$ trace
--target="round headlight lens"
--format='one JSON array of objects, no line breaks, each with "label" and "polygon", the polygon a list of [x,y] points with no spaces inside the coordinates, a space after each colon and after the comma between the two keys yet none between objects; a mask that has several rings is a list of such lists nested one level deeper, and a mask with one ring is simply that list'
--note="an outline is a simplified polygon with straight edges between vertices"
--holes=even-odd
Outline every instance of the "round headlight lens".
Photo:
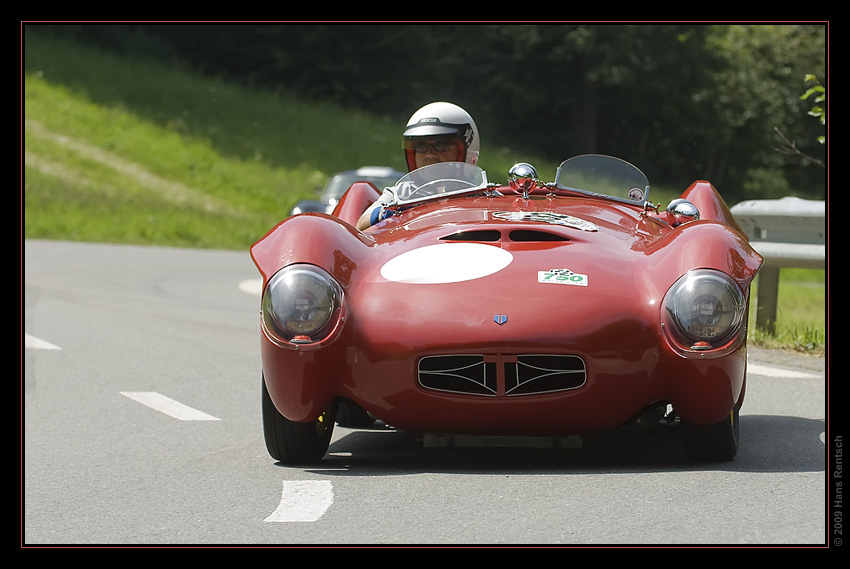
[{"label": "round headlight lens", "polygon": [[665,297],[664,306],[665,321],[673,326],[667,328],[679,344],[697,350],[716,348],[725,343],[739,331],[744,318],[745,308],[744,296],[737,285],[725,274],[712,270],[696,270],[688,273],[679,279],[670,289]]},{"label": "round headlight lens", "polygon": [[339,285],[328,273],[317,267],[309,265],[292,265],[277,272],[269,281],[264,292],[262,302],[262,320],[265,329],[273,339],[285,342],[319,341],[331,332],[337,320],[342,298],[342,291]]}]

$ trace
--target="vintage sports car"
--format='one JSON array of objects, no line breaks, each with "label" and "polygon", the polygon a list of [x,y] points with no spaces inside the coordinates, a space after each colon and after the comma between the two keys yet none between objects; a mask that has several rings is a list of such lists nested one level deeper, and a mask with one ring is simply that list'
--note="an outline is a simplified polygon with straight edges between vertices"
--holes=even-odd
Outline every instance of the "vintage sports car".
[{"label": "vintage sports car", "polygon": [[294,465],[318,461],[326,454],[334,424],[357,426],[380,420],[395,428],[423,434],[542,436],[583,435],[631,424],[682,437],[684,453],[697,460],[729,460],[738,452],[738,413],[745,396],[747,315],[750,285],[763,261],[735,222],[722,198],[708,181],[696,181],[663,211],[649,201],[649,184],[643,173],[627,161],[591,154],[564,161],[551,183],[541,183],[533,166],[521,163],[511,168],[505,186],[489,182],[484,171],[467,163],[443,163],[412,171],[391,188],[385,219],[363,231],[354,228],[358,217],[380,194],[370,183],[354,183],[331,214],[307,213],[285,219],[252,247],[251,255],[263,278],[261,329],[263,423],[267,449],[274,459]]},{"label": "vintage sports car", "polygon": [[321,191],[318,200],[301,200],[292,207],[289,214],[294,215],[301,213],[316,212],[331,213],[342,196],[354,182],[368,182],[380,188],[392,185],[405,174],[390,167],[380,166],[364,166],[356,169],[339,172],[330,177]]}]

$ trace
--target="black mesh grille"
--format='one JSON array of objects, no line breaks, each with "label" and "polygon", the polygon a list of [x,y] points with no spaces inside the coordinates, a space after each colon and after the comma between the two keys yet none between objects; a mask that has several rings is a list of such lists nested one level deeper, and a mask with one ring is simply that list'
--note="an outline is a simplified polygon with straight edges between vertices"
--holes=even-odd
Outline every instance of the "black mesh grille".
[{"label": "black mesh grille", "polygon": [[584,363],[580,357],[568,355],[526,354],[517,356],[453,355],[427,356],[419,361],[418,377],[420,385],[429,389],[466,394],[496,396],[515,396],[537,394],[580,388],[587,378]]},{"label": "black mesh grille", "polygon": [[420,384],[427,388],[445,391],[484,395],[493,395],[497,393],[495,364],[485,364],[483,355],[451,355],[449,356],[431,356],[422,358],[419,363],[419,378]]},{"label": "black mesh grille", "polygon": [[508,395],[518,395],[554,391],[577,388],[584,384],[585,378],[585,367],[581,358],[574,356],[552,355],[518,355],[516,363],[505,363],[505,388]]}]

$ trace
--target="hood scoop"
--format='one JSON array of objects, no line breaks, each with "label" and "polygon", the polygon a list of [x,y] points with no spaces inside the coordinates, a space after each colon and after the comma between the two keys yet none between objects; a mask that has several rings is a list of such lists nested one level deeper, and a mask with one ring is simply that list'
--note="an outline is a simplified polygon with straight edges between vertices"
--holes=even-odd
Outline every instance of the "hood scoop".
[{"label": "hood scoop", "polygon": [[504,232],[496,229],[484,229],[482,230],[465,230],[441,237],[441,240],[450,241],[473,242],[499,242],[503,241],[520,242],[566,242],[571,240],[567,237],[557,233],[533,229],[516,229]]}]

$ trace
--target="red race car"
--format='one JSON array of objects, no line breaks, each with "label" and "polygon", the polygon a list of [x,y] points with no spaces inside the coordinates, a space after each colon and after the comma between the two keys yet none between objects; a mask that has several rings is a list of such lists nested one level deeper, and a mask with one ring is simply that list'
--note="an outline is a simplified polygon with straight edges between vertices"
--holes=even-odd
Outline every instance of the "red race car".
[{"label": "red race car", "polygon": [[562,162],[552,183],[541,183],[533,166],[523,163],[513,166],[504,185],[492,183],[478,166],[451,162],[414,170],[384,192],[384,219],[361,232],[354,225],[380,193],[370,183],[354,183],[331,214],[307,213],[287,218],[251,247],[251,255],[263,278],[261,329],[263,423],[267,449],[274,459],[294,465],[318,461],[326,454],[334,424],[361,426],[380,420],[393,427],[419,433],[478,435],[553,436],[579,435],[635,424],[681,435],[685,454],[699,460],[730,460],[738,451],[738,415],[745,393],[747,317],[750,285],[763,262],[710,182],[696,181],[663,211],[650,203],[648,178],[632,164],[609,156],[585,155]]}]

